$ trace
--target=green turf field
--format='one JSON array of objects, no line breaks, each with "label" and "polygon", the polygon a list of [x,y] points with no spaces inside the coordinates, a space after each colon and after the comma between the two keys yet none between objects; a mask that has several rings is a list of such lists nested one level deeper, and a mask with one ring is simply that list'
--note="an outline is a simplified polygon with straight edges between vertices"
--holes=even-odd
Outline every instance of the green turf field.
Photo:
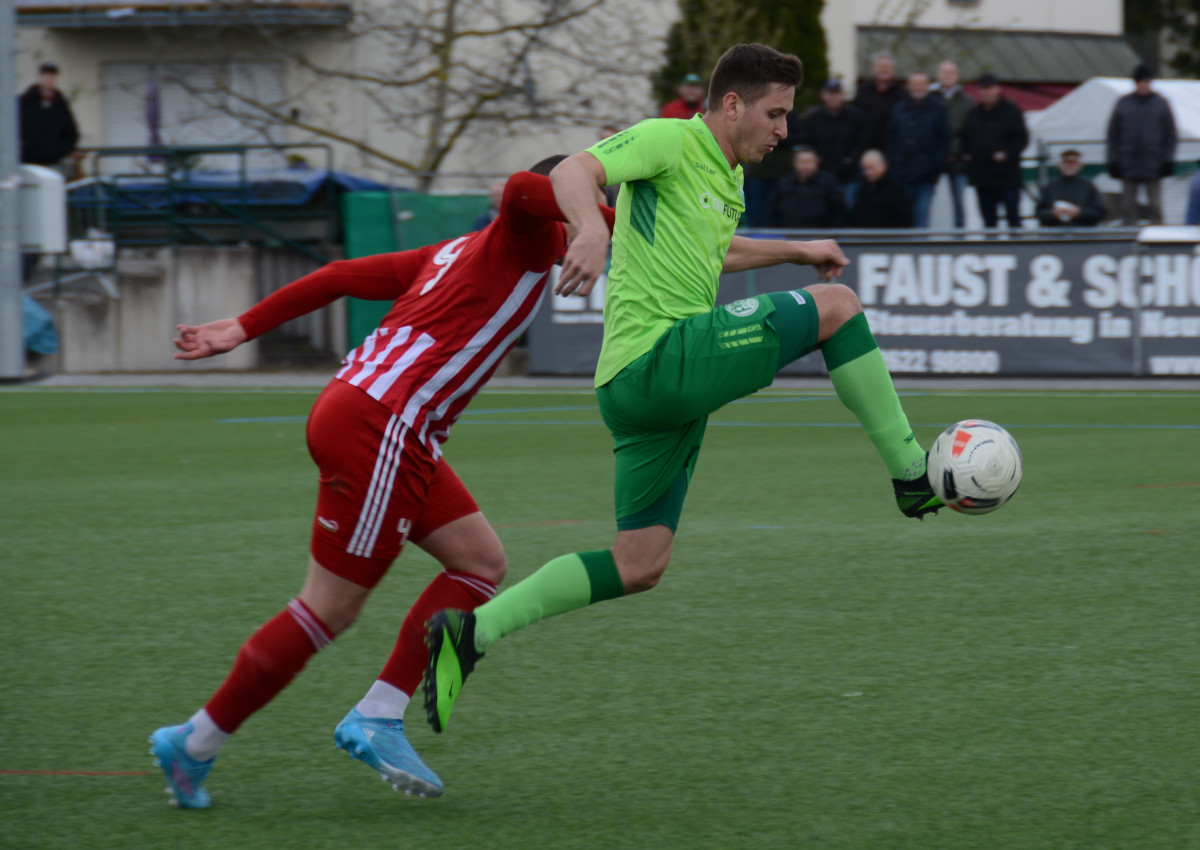
[{"label": "green turf field", "polygon": [[[895,508],[882,462],[829,392],[769,392],[729,407],[713,418],[668,572],[658,590],[541,623],[498,644],[469,682],[446,735],[433,736],[416,710],[408,718],[414,744],[447,785],[440,800],[404,799],[333,747],[332,728],[375,678],[408,605],[436,568],[419,550],[406,551],[358,622],[226,747],[209,782],[215,807],[199,813],[170,809],[144,742],[155,726],[184,721],[218,685],[243,639],[300,589],[315,485],[302,420],[316,391],[0,391],[3,736],[0,740],[0,846],[10,848],[833,848],[894,850],[947,848],[1180,850],[1200,846],[1200,392],[930,392],[905,394],[904,403],[924,444],[955,419],[982,416],[1008,425],[1025,450],[1025,481],[1012,503],[993,516],[905,520]],[[611,448],[590,393],[484,393],[456,428],[447,455],[500,532],[517,580],[555,555],[611,543]]]}]

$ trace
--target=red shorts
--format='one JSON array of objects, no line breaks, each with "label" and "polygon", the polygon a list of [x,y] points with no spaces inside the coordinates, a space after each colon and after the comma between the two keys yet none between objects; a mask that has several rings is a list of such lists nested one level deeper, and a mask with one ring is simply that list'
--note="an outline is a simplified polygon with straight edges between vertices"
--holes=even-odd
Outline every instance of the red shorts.
[{"label": "red shorts", "polygon": [[315,561],[335,574],[369,589],[380,581],[409,539],[416,543],[441,526],[479,510],[473,498],[445,460],[436,460],[391,410],[363,391],[337,379],[328,385],[315,402],[307,422],[308,449],[319,470],[319,490],[310,549]]}]

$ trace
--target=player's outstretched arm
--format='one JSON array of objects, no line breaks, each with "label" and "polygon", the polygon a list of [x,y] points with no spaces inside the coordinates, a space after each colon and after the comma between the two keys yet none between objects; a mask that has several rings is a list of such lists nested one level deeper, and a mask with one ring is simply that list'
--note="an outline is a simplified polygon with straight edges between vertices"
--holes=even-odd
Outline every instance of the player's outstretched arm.
[{"label": "player's outstretched arm", "polygon": [[760,268],[787,263],[815,266],[821,281],[833,280],[840,276],[843,268],[850,263],[835,240],[798,241],[771,239],[754,239],[735,235],[732,239],[722,268],[723,272],[734,272]]},{"label": "player's outstretched arm", "polygon": [[[552,184],[548,177],[528,172],[516,172],[507,182],[500,209],[500,219],[514,232],[520,235],[531,234],[541,229],[547,221],[569,222],[556,201]],[[605,200],[602,190],[597,187],[594,194],[601,213],[610,232],[615,224],[615,211],[604,204]]]},{"label": "player's outstretched arm", "polygon": [[407,291],[432,246],[411,251],[379,255],[331,263],[279,289],[238,317],[218,320],[197,326],[177,325],[179,337],[175,339],[176,359],[195,360],[227,352],[245,341],[256,338],[286,322],[326,306],[342,296],[350,296],[370,300],[392,301]]},{"label": "player's outstretched arm", "polygon": [[179,351],[174,355],[174,359],[187,360],[194,360],[229,352],[247,339],[247,333],[237,318],[227,318],[206,323],[199,326],[177,325],[179,336],[174,341],[175,346]]}]

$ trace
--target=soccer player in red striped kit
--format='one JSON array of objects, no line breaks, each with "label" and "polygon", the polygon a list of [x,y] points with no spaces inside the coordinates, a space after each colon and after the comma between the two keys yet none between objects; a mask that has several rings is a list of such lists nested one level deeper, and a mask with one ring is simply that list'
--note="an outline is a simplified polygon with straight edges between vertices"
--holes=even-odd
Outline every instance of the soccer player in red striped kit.
[{"label": "soccer player in red striped kit", "polygon": [[[403,713],[426,668],[425,623],[435,612],[446,608],[471,609],[492,597],[507,568],[500,540],[441,453],[452,424],[535,317],[551,266],[566,253],[568,231],[546,174],[563,157],[553,157],[508,180],[498,218],[484,230],[421,249],[332,263],[276,292],[239,317],[179,328],[176,358],[190,360],[216,355],[344,296],[395,302],[378,329],[344,359],[343,367],[316,400],[307,423],[307,444],[320,473],[307,576],[300,594],[245,642],[225,682],[186,724],[160,728],[149,738],[175,803],[184,808],[205,808],[211,801],[204,784],[220,747],[250,715],[268,703],[302,670],[308,660],[354,621],[364,602],[409,540],[432,555],[445,568],[424,590],[405,617],[394,650],[375,683],[335,729],[336,745],[376,770],[393,787],[426,797],[442,794],[442,783],[412,749],[403,733]],[[603,208],[611,228],[613,211]]]}]

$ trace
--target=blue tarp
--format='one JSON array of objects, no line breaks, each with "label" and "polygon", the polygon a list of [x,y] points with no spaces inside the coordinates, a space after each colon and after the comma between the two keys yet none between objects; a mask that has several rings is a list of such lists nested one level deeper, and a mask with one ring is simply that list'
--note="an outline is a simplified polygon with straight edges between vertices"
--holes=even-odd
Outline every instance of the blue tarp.
[{"label": "blue tarp", "polygon": [[51,354],[57,351],[59,346],[59,337],[50,314],[28,295],[22,294],[22,313],[25,348],[29,351],[39,354]]},{"label": "blue tarp", "polygon": [[219,203],[227,205],[303,205],[312,201],[329,180],[340,191],[387,191],[389,187],[370,179],[342,172],[307,168],[249,169],[244,185],[241,172],[224,170],[196,170],[176,175],[172,181],[165,176],[123,177],[117,180],[103,179],[88,182],[70,189],[69,202],[79,205],[93,205],[99,201],[112,203],[115,194],[120,208],[163,208],[173,204],[194,203]]}]

